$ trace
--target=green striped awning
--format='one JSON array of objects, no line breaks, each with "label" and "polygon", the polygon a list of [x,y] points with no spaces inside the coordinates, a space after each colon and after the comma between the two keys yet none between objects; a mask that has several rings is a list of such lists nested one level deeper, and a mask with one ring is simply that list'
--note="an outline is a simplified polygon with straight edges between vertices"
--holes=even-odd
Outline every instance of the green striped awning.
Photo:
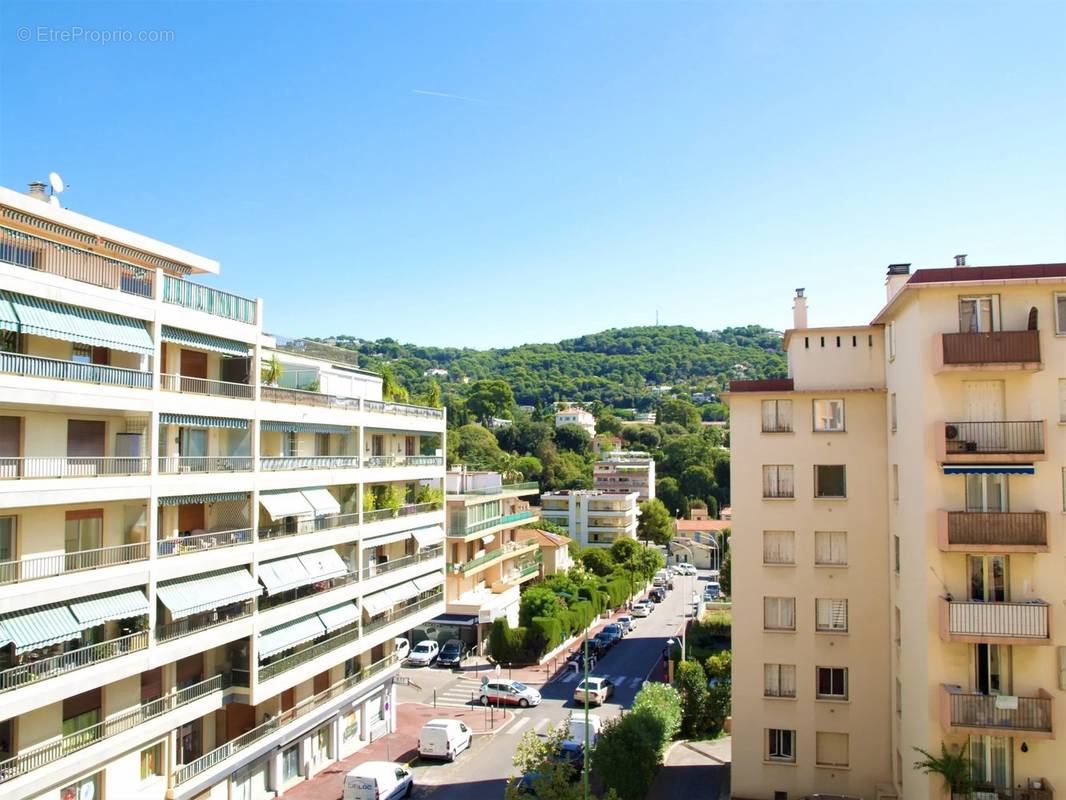
[{"label": "green striped awning", "polygon": [[264,659],[322,636],[326,632],[322,623],[316,613],[297,619],[283,625],[265,630],[259,633],[257,642],[259,660]]},{"label": "green striped awning", "polygon": [[229,418],[167,413],[161,413],[159,424],[234,429],[247,429],[249,425],[249,420]]},{"label": "green striped awning", "polygon": [[162,582],[157,587],[157,597],[170,612],[175,620],[184,618],[196,613],[255,598],[262,593],[263,588],[245,568],[218,571]]},{"label": "green striped awning", "polygon": [[265,432],[299,432],[332,433],[345,435],[351,434],[353,429],[347,426],[313,423],[273,421],[265,420],[260,423],[261,430]]},{"label": "green striped awning", "polygon": [[23,333],[35,334],[49,338],[111,348],[123,351],[149,355],[154,353],[154,345],[144,322],[97,310],[67,305],[44,299],[5,291],[2,296],[9,302],[18,318],[19,330]]},{"label": "green striped awning", "polygon": [[90,628],[108,621],[146,615],[150,612],[147,598],[139,588],[123,591],[103,594],[82,598],[69,604],[70,610],[83,628]]},{"label": "green striped awning", "polygon": [[329,632],[333,632],[357,622],[359,618],[359,608],[352,602],[348,602],[319,611],[317,615],[325,628]]},{"label": "green striped awning", "polygon": [[244,501],[248,501],[248,494],[243,492],[225,492],[221,493],[209,493],[159,497],[158,506],[176,506],[192,504]]},{"label": "green striped awning", "polygon": [[260,563],[257,573],[260,581],[264,586],[268,595],[273,595],[315,582],[317,579],[309,575],[305,567],[297,555]]},{"label": "green striped awning", "polygon": [[201,333],[163,325],[161,331],[161,339],[165,341],[185,345],[199,349],[235,356],[247,357],[251,345],[232,340]]},{"label": "green striped awning", "polygon": [[11,302],[0,292],[0,330],[19,331],[19,321]]},{"label": "green striped awning", "polygon": [[83,627],[77,620],[65,604],[52,604],[0,617],[0,641],[13,642],[17,653],[80,638]]}]

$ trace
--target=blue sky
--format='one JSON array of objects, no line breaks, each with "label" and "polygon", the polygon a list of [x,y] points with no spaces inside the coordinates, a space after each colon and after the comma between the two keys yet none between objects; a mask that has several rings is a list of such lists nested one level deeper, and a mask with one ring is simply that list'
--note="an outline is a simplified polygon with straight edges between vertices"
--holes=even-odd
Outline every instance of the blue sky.
[{"label": "blue sky", "polygon": [[[613,327],[662,321],[710,329],[739,324],[789,325],[792,288],[806,286],[814,325],[867,321],[881,305],[885,264],[945,266],[958,251],[980,264],[1062,261],[1066,255],[1066,4],[856,3],[229,3],[55,4],[5,2],[0,9],[0,93],[3,99],[0,182],[15,189],[55,168],[68,180],[68,207],[221,260],[222,276],[207,282],[266,301],[266,329],[291,336],[343,334],[438,345],[497,346],[558,339]],[[163,44],[48,40],[80,27],[84,31],[173,31]]]}]

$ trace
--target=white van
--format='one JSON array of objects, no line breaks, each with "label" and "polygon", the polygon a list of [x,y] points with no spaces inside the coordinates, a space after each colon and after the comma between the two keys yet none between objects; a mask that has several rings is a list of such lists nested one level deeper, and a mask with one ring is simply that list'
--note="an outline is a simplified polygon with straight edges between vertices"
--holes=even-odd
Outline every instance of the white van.
[{"label": "white van", "polygon": [[413,786],[413,778],[409,769],[404,765],[396,762],[370,761],[357,766],[347,773],[344,780],[342,800],[393,800],[397,798],[410,796]]},{"label": "white van", "polygon": [[470,748],[472,741],[472,734],[469,728],[459,720],[451,719],[433,719],[426,723],[419,734],[418,751],[420,756],[427,758],[439,758],[453,761],[460,752]]},{"label": "white van", "polygon": [[[571,714],[568,723],[568,729],[566,741],[574,743],[580,747],[584,747],[586,733],[585,714]],[[594,749],[602,727],[601,717],[595,714],[588,714],[588,734],[590,746]]]}]

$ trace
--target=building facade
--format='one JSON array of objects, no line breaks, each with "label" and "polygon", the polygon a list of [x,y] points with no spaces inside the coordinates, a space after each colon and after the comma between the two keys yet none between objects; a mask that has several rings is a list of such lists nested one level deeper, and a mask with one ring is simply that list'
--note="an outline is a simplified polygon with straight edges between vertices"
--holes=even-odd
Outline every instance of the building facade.
[{"label": "building facade", "polygon": [[1063,517],[1066,495],[1066,264],[982,268],[909,270],[909,264],[889,267],[887,304],[868,327],[812,328],[807,325],[804,296],[797,295],[795,327],[785,334],[790,378],[777,381],[741,381],[731,386],[734,637],[734,796],[769,799],[775,791],[934,799],[945,792],[942,780],[914,769],[918,748],[939,754],[942,743],[969,756],[979,796],[1048,800],[1065,779],[1054,714],[1066,697],[1066,585]]},{"label": "building facade", "polygon": [[0,795],[12,798],[256,798],[272,796],[389,731],[395,722],[393,639],[444,610],[443,462],[445,423],[442,410],[383,402],[380,378],[353,367],[344,351],[264,334],[262,303],[195,283],[194,275],[219,272],[217,262],[5,189],[0,194]]},{"label": "building facade", "polygon": [[593,414],[581,408],[571,407],[556,412],[555,417],[555,425],[557,428],[566,425],[576,425],[585,430],[593,438],[596,434],[596,421]]},{"label": "building facade", "polygon": [[622,537],[636,538],[639,513],[637,492],[582,490],[561,490],[542,494],[541,499],[541,513],[545,519],[567,530],[568,536],[583,548],[589,546],[609,547],[615,539]]},{"label": "building facade", "polygon": [[624,451],[616,450],[604,454],[602,458],[595,463],[593,469],[593,489],[607,491],[637,491],[639,503],[655,498],[656,469],[655,462],[649,453],[638,451]]}]

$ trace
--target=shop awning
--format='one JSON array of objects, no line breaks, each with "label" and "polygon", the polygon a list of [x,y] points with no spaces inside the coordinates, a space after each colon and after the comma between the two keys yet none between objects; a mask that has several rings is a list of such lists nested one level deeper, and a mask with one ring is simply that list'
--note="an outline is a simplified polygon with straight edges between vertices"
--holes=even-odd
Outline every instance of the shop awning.
[{"label": "shop awning", "polygon": [[332,494],[326,488],[314,488],[301,491],[304,497],[312,507],[316,515],[319,516],[339,513],[341,509],[340,504]]},{"label": "shop awning", "polygon": [[330,632],[336,631],[355,623],[359,618],[359,610],[353,602],[347,602],[318,612],[318,616],[325,629]]},{"label": "shop awning", "polygon": [[363,610],[371,617],[381,614],[392,608],[395,603],[391,598],[387,590],[382,590],[365,596],[362,601]]},{"label": "shop awning", "polygon": [[19,320],[9,299],[0,292],[0,330],[19,331]]},{"label": "shop awning", "polygon": [[70,610],[84,629],[109,621],[147,615],[149,611],[149,601],[141,589],[131,589],[123,591],[103,594],[83,598],[69,604]]},{"label": "shop awning", "polygon": [[432,590],[440,586],[444,583],[444,575],[440,570],[435,572],[425,575],[416,578],[412,581],[420,593]]},{"label": "shop awning", "polygon": [[313,614],[292,621],[284,625],[265,630],[259,633],[257,638],[258,656],[260,660],[264,659],[317,638],[325,634],[326,630],[317,615]]},{"label": "shop awning", "polygon": [[321,423],[299,422],[291,422],[264,420],[260,422],[260,431],[269,432],[304,432],[349,435],[354,431],[351,427]]},{"label": "shop awning", "polygon": [[443,527],[438,525],[414,530],[411,532],[417,543],[419,548],[424,548],[439,544],[444,540],[445,536]]},{"label": "shop awning", "polygon": [[158,498],[158,506],[174,506],[209,503],[247,501],[248,497],[247,493],[241,492],[227,492],[225,493],[208,493],[172,496]]},{"label": "shop awning", "polygon": [[66,605],[52,604],[0,617],[0,641],[13,642],[17,653],[80,638],[83,628]]},{"label": "shop awning", "polygon": [[313,582],[327,580],[347,574],[349,570],[340,556],[332,547],[321,550],[300,554],[298,558]]},{"label": "shop awning", "polygon": [[1031,464],[987,465],[952,465],[943,465],[943,475],[989,474],[1024,475],[1035,475],[1035,466]]},{"label": "shop awning", "polygon": [[412,535],[410,531],[404,531],[371,538],[363,539],[362,544],[362,549],[368,549],[389,544],[396,542],[404,541]]},{"label": "shop awning", "polygon": [[248,429],[249,421],[245,419],[228,418],[168,413],[161,413],[160,418],[160,424],[230,429]]},{"label": "shop awning", "polygon": [[388,588],[386,591],[394,604],[404,602],[412,599],[418,596],[420,592],[414,581],[410,581]]},{"label": "shop awning", "polygon": [[227,339],[206,334],[163,325],[161,331],[161,340],[189,346],[198,349],[221,353],[226,355],[244,357],[248,356],[251,345]]},{"label": "shop awning", "polygon": [[251,599],[262,594],[263,588],[245,568],[230,569],[162,582],[157,587],[157,597],[170,612],[175,620],[187,617],[192,614]]},{"label": "shop awning", "polygon": [[264,562],[259,565],[258,577],[266,589],[267,595],[273,595],[312,583],[315,579],[311,577],[297,555],[285,558]]},{"label": "shop awning", "polygon": [[63,304],[41,298],[23,295],[11,292],[3,292],[4,296],[17,316],[20,332],[55,339],[111,348],[127,352],[149,355],[154,354],[154,345],[144,322],[102,311]]},{"label": "shop awning", "polygon": [[285,492],[261,493],[259,497],[260,502],[274,520],[290,516],[295,516],[313,513],[313,508],[301,492],[297,491],[283,491]]}]

